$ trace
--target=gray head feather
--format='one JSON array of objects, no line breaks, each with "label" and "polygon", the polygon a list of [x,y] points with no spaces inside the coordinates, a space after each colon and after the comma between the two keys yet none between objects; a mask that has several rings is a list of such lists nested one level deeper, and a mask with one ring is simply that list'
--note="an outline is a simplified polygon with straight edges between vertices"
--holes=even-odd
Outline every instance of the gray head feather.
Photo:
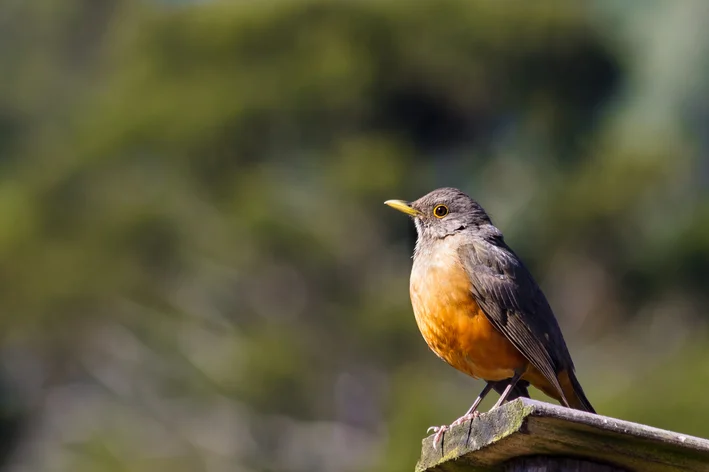
[{"label": "gray head feather", "polygon": [[[418,211],[419,215],[414,218],[419,238],[425,240],[441,239],[460,232],[494,228],[489,217],[483,208],[474,200],[458,189],[448,187],[437,189],[413,202],[411,206]],[[448,213],[439,218],[433,211],[440,205],[444,205]]]}]

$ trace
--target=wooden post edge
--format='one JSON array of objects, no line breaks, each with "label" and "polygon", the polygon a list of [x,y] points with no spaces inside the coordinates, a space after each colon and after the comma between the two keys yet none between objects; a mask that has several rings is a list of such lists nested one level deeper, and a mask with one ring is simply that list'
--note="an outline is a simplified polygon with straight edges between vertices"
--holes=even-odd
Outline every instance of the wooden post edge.
[{"label": "wooden post edge", "polygon": [[447,431],[443,439],[443,444],[434,449],[432,435],[424,439],[421,457],[416,466],[416,472],[446,472],[519,471],[522,463],[532,461],[538,464],[555,463],[553,470],[576,471],[640,471],[644,472],[709,471],[709,441],[644,425],[592,414],[528,399],[521,398],[481,415],[472,421],[454,427]]}]

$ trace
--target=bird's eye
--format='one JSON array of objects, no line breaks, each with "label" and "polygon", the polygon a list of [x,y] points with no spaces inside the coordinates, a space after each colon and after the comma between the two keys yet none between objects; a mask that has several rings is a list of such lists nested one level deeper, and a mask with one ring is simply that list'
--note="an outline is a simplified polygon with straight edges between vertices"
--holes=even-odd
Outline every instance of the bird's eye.
[{"label": "bird's eye", "polygon": [[449,212],[448,208],[444,205],[441,204],[434,207],[433,212],[434,216],[438,218],[442,218],[446,216]]}]

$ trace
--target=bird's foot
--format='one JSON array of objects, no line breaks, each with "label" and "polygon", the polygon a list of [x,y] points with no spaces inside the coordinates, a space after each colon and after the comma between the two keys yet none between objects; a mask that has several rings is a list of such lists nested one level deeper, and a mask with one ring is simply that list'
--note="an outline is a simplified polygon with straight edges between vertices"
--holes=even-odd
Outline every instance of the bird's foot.
[{"label": "bird's foot", "polygon": [[471,427],[468,432],[468,440],[471,433],[472,425],[472,421],[480,416],[480,413],[477,411],[473,411],[472,413],[468,413],[462,416],[449,425],[432,426],[427,429],[427,433],[434,432],[433,445],[435,451],[440,443],[442,447],[442,443],[445,432],[451,428],[469,421],[471,422]]},{"label": "bird's foot", "polygon": [[462,424],[466,422],[471,421],[479,417],[481,415],[480,414],[477,410],[462,416],[453,422],[450,426],[451,427]]},{"label": "bird's foot", "polygon": [[469,421],[469,425],[467,433],[464,437],[463,442],[463,447],[467,446],[471,436],[472,432],[473,420],[479,417],[480,413],[476,410],[472,412],[464,415],[454,422],[451,426],[458,424],[462,424]]},{"label": "bird's foot", "polygon": [[432,430],[435,434],[433,441],[433,447],[435,451],[437,449],[439,442],[442,445],[443,438],[445,433],[448,429],[448,425],[443,425],[439,426],[432,426],[427,429],[427,433],[430,433]]}]

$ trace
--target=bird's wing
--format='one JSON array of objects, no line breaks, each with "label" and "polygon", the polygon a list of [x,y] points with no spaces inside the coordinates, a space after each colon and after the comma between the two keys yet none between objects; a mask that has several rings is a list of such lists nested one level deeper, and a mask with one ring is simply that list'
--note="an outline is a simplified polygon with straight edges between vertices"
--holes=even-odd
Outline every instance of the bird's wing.
[{"label": "bird's wing", "polygon": [[464,245],[459,248],[459,255],[461,262],[471,281],[471,293],[492,325],[502,333],[524,356],[558,391],[567,404],[565,396],[557,378],[557,373],[566,368],[573,369],[573,365],[560,329],[546,298],[526,268],[515,254],[501,238],[493,241],[482,240]]}]

